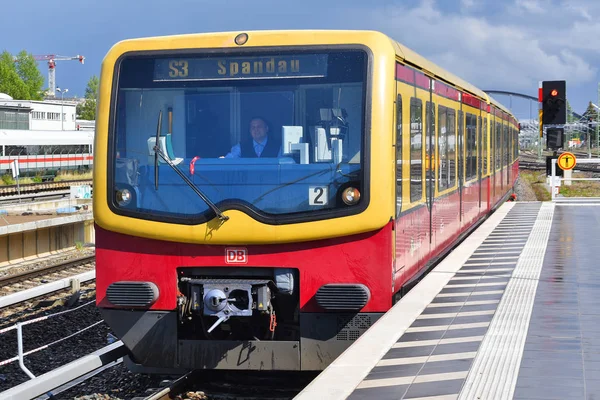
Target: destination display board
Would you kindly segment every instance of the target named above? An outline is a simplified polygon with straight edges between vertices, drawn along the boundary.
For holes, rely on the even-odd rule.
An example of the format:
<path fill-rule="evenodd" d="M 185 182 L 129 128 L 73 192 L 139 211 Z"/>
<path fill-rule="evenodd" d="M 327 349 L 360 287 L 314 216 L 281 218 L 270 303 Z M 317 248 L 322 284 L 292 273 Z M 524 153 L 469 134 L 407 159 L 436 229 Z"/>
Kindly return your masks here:
<path fill-rule="evenodd" d="M 220 80 L 258 79 L 273 78 L 311 78 L 327 76 L 328 54 L 302 54 L 300 55 L 263 56 L 232 57 L 194 58 L 172 58 L 155 60 L 153 82 L 170 81 L 197 81 Z"/>

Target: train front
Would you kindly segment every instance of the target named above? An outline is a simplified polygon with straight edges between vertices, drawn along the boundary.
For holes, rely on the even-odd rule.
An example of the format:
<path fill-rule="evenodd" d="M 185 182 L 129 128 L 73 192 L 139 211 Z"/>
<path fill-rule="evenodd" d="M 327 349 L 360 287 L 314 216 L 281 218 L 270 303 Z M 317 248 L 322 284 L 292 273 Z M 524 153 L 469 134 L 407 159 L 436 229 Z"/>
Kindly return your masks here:
<path fill-rule="evenodd" d="M 107 55 L 102 67 L 94 165 L 94 206 L 96 232 L 97 304 L 107 322 L 130 351 L 132 360 L 142 366 L 187 369 L 316 370 L 324 368 L 391 306 L 394 189 L 391 134 L 393 104 L 381 101 L 394 98 L 394 55 L 389 41 L 376 34 L 291 32 L 286 34 L 251 32 L 141 39 L 118 43 Z"/>

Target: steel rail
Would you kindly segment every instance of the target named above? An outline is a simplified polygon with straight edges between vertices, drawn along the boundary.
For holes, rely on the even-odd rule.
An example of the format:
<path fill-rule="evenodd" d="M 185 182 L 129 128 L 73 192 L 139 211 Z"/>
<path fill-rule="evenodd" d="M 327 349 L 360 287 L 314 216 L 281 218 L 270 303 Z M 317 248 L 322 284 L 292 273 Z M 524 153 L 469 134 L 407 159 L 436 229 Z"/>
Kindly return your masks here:
<path fill-rule="evenodd" d="M 67 269 L 80 266 L 91 263 L 95 260 L 95 255 L 87 256 L 64 262 L 59 264 L 47 266 L 30 271 L 23 272 L 18 274 L 11 275 L 0 278 L 0 287 L 9 285 L 17 282 L 34 278 Z"/>

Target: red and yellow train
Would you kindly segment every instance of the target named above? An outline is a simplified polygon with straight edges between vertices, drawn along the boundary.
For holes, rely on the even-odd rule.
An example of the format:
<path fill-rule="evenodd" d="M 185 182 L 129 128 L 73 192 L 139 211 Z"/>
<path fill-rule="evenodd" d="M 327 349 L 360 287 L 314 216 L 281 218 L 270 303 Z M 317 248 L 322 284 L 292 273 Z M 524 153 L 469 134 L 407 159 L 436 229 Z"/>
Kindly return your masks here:
<path fill-rule="evenodd" d="M 201 34 L 126 40 L 115 45 L 103 60 L 95 141 L 94 206 L 96 229 L 97 304 L 107 322 L 129 349 L 132 361 L 144 367 L 188 369 L 321 370 L 380 318 L 422 274 L 509 196 L 518 173 L 518 124 L 509 111 L 482 91 L 438 67 L 406 47 L 375 31 L 261 31 Z"/>

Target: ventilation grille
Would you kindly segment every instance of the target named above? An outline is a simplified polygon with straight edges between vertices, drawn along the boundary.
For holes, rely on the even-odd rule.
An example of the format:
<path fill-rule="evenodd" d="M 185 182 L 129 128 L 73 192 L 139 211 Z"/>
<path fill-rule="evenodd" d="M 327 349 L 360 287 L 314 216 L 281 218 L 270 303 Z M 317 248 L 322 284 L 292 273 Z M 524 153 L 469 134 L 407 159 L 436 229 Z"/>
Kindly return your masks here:
<path fill-rule="evenodd" d="M 354 341 L 356 340 L 373 325 L 376 319 L 366 314 L 354 314 L 356 315 L 338 316 L 337 325 L 338 333 L 335 340 L 342 341 Z"/>
<path fill-rule="evenodd" d="M 148 282 L 129 282 L 124 281 L 120 282 L 116 282 L 110 285 L 107 290 L 107 298 L 113 305 L 123 307 L 147 307 L 154 303 L 158 297 L 158 288 L 154 283 Z"/>
<path fill-rule="evenodd" d="M 367 287 L 361 284 L 327 284 L 318 289 L 316 296 L 316 299 L 319 306 L 327 310 L 352 311 L 358 311 L 366 305 L 370 298 L 370 293 Z"/>

